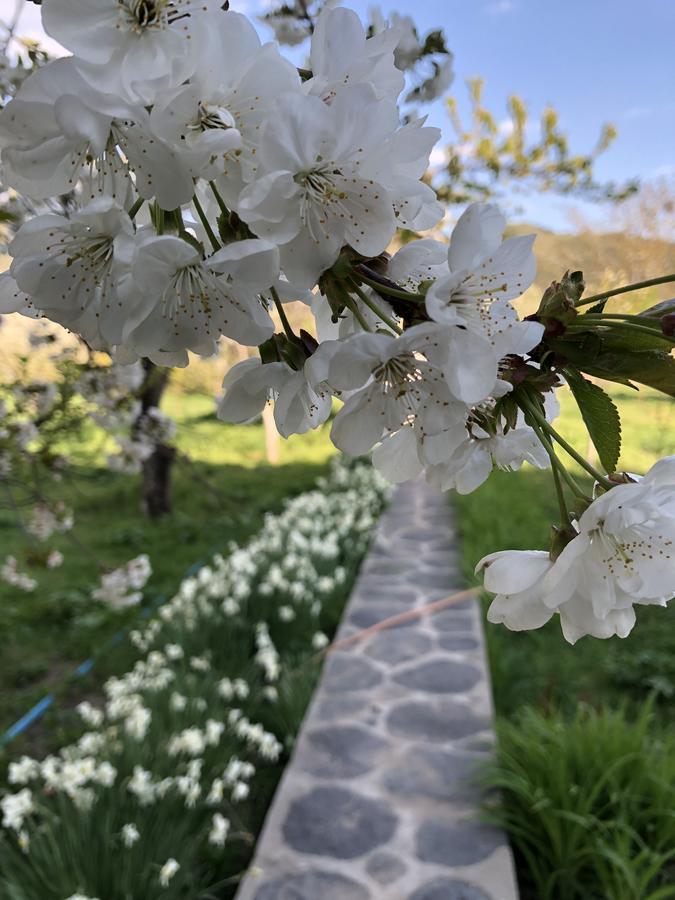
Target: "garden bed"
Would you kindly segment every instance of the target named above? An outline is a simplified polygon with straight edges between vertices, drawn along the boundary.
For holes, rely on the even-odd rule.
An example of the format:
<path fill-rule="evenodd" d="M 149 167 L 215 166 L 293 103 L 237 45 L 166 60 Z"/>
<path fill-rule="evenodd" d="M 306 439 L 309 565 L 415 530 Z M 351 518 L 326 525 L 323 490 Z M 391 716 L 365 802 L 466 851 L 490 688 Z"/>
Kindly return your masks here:
<path fill-rule="evenodd" d="M 60 900 L 78 893 L 91 899 L 232 897 L 250 858 L 264 815 L 292 746 L 320 669 L 320 651 L 337 627 L 344 604 L 384 503 L 385 487 L 369 466 L 337 464 L 314 490 L 291 500 L 280 515 L 268 515 L 260 534 L 244 547 L 231 546 L 230 552 L 182 583 L 178 592 L 133 639 L 139 657 L 127 674 L 107 680 L 104 709 L 82 708 L 86 729 L 77 742 L 39 763 L 28 759 L 16 760 L 9 768 L 10 791 L 1 802 L 5 827 L 0 838 L 0 893 L 15 900 Z"/>

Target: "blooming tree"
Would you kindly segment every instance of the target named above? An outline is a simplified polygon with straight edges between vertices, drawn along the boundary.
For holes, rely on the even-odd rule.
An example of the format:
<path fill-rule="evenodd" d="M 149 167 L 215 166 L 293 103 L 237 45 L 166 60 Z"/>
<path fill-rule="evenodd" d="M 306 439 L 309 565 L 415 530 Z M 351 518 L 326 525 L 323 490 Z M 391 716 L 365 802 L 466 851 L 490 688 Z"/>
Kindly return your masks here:
<path fill-rule="evenodd" d="M 675 586 L 675 458 L 660 461 L 644 479 L 616 471 L 621 445 L 617 408 L 594 379 L 643 384 L 675 397 L 674 306 L 670 303 L 633 315 L 605 313 L 607 299 L 641 284 L 586 298 L 581 272 L 567 273 L 545 292 L 537 313 L 521 321 L 513 303 L 534 281 L 533 236 L 504 238 L 506 219 L 493 203 L 472 203 L 460 217 L 448 242 L 423 237 L 390 254 L 398 231 L 433 230 L 445 212 L 424 176 L 439 132 L 401 106 L 433 96 L 448 83 L 449 59 L 443 44 L 424 45 L 400 18 L 365 29 L 354 12 L 327 4 L 315 18 L 303 2 L 272 22 L 286 40 L 310 36 L 309 68 L 296 69 L 274 44 L 263 44 L 249 19 L 213 0 L 48 0 L 43 5 L 44 28 L 74 54 L 34 72 L 0 116 L 4 182 L 38 200 L 74 191 L 78 207 L 67 215 L 48 213 L 27 220 L 9 246 L 13 264 L 3 281 L 0 311 L 45 316 L 128 365 L 144 358 L 165 366 L 187 366 L 189 352 L 212 355 L 223 335 L 259 352 L 227 373 L 218 415 L 227 422 L 249 422 L 273 399 L 275 421 L 282 436 L 305 432 L 327 421 L 335 398 L 343 403 L 330 430 L 335 445 L 352 456 L 373 450 L 374 465 L 395 483 L 422 475 L 444 490 L 473 491 L 495 466 L 515 470 L 525 462 L 552 470 L 561 516 L 549 554 L 494 554 L 480 562 L 488 588 L 499 594 L 489 616 L 514 628 L 536 628 L 558 612 L 566 637 L 627 635 L 638 604 L 666 604 Z M 555 430 L 556 390 L 565 381 L 571 387 L 602 463 L 598 471 Z M 295 299 L 310 305 L 316 321 L 315 334 L 293 332 L 283 305 Z M 433 70 L 414 89 L 406 88 L 402 68 L 426 58 Z M 592 492 L 572 477 L 558 455 L 563 452 L 578 462 L 595 480 Z M 284 330 L 278 334 L 271 314 L 275 309 Z M 675 281 L 669 274 L 646 284 Z"/>

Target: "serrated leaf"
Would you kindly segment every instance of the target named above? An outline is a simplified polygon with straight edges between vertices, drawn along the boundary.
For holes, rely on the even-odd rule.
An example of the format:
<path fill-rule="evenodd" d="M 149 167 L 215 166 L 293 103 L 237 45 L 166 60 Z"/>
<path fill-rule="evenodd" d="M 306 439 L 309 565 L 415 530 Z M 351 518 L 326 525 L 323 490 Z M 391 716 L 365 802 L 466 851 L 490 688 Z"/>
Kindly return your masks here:
<path fill-rule="evenodd" d="M 672 339 L 664 335 L 656 334 L 652 335 L 637 331 L 623 332 L 617 331 L 603 335 L 603 346 L 610 351 L 625 351 L 631 353 L 635 351 L 654 350 L 669 351 L 672 346 Z"/>
<path fill-rule="evenodd" d="M 588 365 L 580 364 L 579 368 L 591 375 L 612 380 L 627 379 L 655 389 L 675 398 L 675 357 L 670 353 L 657 350 L 643 350 L 629 353 L 622 351 L 602 353 Z"/>
<path fill-rule="evenodd" d="M 606 472 L 610 474 L 616 471 L 621 449 L 621 424 L 618 410 L 611 398 L 601 387 L 583 378 L 578 372 L 567 370 L 565 374 L 568 383 L 578 405 L 592 441 L 598 453 L 601 462 Z"/>

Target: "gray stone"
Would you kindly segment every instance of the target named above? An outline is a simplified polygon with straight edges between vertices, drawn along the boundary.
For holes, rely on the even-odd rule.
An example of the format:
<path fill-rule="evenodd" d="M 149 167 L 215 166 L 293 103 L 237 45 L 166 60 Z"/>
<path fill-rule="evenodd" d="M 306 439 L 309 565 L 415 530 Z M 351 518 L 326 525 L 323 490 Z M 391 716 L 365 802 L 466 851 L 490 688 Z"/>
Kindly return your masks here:
<path fill-rule="evenodd" d="M 341 696 L 327 698 L 320 702 L 317 708 L 317 717 L 322 720 L 333 721 L 345 718 L 353 718 L 363 711 L 368 704 L 367 698 L 363 697 Z"/>
<path fill-rule="evenodd" d="M 440 648 L 451 652 L 474 650 L 479 648 L 479 643 L 477 639 L 469 636 L 451 636 L 442 635 L 438 640 L 438 644 Z"/>
<path fill-rule="evenodd" d="M 295 875 L 288 875 L 269 882 L 260 887 L 255 896 L 255 900 L 369 900 L 371 894 L 365 887 L 350 879 L 336 873 L 319 871 L 313 871 Z"/>
<path fill-rule="evenodd" d="M 480 804 L 481 792 L 476 785 L 476 777 L 480 760 L 474 756 L 460 755 L 434 748 L 416 747 L 405 753 L 400 765 L 387 771 L 383 778 L 383 782 L 391 793 L 403 797 L 428 797 L 446 801 L 473 801 L 476 805 Z"/>
<path fill-rule="evenodd" d="M 411 895 L 407 900 L 491 900 L 488 894 L 476 887 L 464 881 L 452 878 L 438 878 L 422 886 Z"/>
<path fill-rule="evenodd" d="M 335 725 L 309 732 L 307 736 L 307 747 L 303 748 L 302 765 L 303 769 L 319 777 L 350 778 L 365 774 L 375 766 L 378 753 L 388 746 L 387 742 L 367 729 L 356 725 Z"/>
<path fill-rule="evenodd" d="M 488 726 L 487 720 L 475 716 L 467 706 L 449 701 L 433 705 L 419 701 L 408 701 L 399 704 L 393 708 L 387 717 L 386 723 L 388 731 L 393 735 L 406 738 L 439 742 L 447 742 L 464 738 L 483 730 Z"/>
<path fill-rule="evenodd" d="M 464 820 L 445 821 L 439 820 L 427 820 L 418 829 L 416 837 L 416 851 L 418 858 L 423 861 L 451 867 L 472 865 L 481 861 L 492 855 L 497 848 L 504 845 L 505 841 L 504 835 L 497 829 L 490 826 Z"/>
<path fill-rule="evenodd" d="M 382 681 L 382 675 L 375 665 L 364 659 L 353 655 L 336 653 L 330 656 L 326 668 L 326 674 L 324 686 L 325 690 L 330 693 L 337 693 L 370 689 Z"/>
<path fill-rule="evenodd" d="M 399 821 L 385 802 L 368 798 L 346 789 L 335 787 L 318 787 L 301 796 L 292 803 L 283 827 L 284 838 L 290 847 L 301 853 L 331 856 L 340 859 L 353 859 L 362 856 L 387 843 L 393 837 Z"/>
<path fill-rule="evenodd" d="M 444 612 L 435 614 L 429 619 L 438 632 L 445 633 L 454 633 L 462 631 L 470 631 L 474 628 L 475 620 L 473 616 L 463 612 L 451 610 Z"/>
<path fill-rule="evenodd" d="M 371 638 L 365 651 L 368 656 L 380 662 L 390 665 L 395 665 L 417 659 L 432 651 L 432 640 L 427 636 L 420 633 L 410 633 L 403 638 L 395 632 L 383 631 Z"/>
<path fill-rule="evenodd" d="M 449 593 L 449 586 L 452 580 L 452 574 L 445 571 L 437 572 L 432 571 L 428 569 L 410 573 L 411 580 L 416 585 L 423 588 L 434 588 L 443 590 Z"/>
<path fill-rule="evenodd" d="M 399 857 L 385 851 L 377 851 L 368 861 L 366 867 L 366 872 L 376 881 L 382 885 L 388 885 L 401 878 L 407 871 L 406 867 Z"/>
<path fill-rule="evenodd" d="M 362 607 L 351 614 L 348 619 L 349 623 L 355 625 L 360 628 L 365 629 L 399 615 L 408 611 L 412 608 L 412 603 L 394 605 L 390 604 L 381 604 L 374 608 Z M 419 622 L 415 619 L 411 619 L 388 627 L 395 628 L 416 626 Z"/>
<path fill-rule="evenodd" d="M 438 658 L 403 670 L 394 676 L 394 680 L 405 687 L 434 694 L 458 693 L 470 690 L 480 679 L 480 671 L 474 666 L 468 663 L 456 662 L 443 658 Z"/>

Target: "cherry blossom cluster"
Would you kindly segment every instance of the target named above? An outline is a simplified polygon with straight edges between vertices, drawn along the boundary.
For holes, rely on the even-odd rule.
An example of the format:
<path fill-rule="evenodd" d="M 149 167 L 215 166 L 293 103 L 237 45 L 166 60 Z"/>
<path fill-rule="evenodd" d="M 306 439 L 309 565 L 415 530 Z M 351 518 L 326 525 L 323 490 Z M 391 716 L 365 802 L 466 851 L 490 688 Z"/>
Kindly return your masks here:
<path fill-rule="evenodd" d="M 451 59 L 438 32 L 421 39 L 410 19 L 377 15 L 367 29 L 353 11 L 326 3 L 314 20 L 307 4 L 291 5 L 268 17 L 279 38 L 290 44 L 309 39 L 308 64 L 298 70 L 273 43 L 263 43 L 250 20 L 213 0 L 100 0 L 94 4 L 49 0 L 43 4 L 43 27 L 72 54 L 33 73 L 0 115 L 3 178 L 8 185 L 39 202 L 68 193 L 76 199 L 67 214 L 36 215 L 22 226 L 9 247 L 13 264 L 0 283 L 0 311 L 47 317 L 128 366 L 145 357 L 160 365 L 187 366 L 190 353 L 213 355 L 223 336 L 258 351 L 226 373 L 218 414 L 224 421 L 242 423 L 256 418 L 272 398 L 277 430 L 286 438 L 326 424 L 336 401 L 343 403 L 330 428 L 334 445 L 351 456 L 373 451 L 374 465 L 392 482 L 423 476 L 443 490 L 474 491 L 495 468 L 552 467 L 557 482 L 567 476 L 554 448 L 566 445 L 551 424 L 557 412 L 556 388 L 575 379 L 587 422 L 604 403 L 579 373 L 586 359 L 583 334 L 595 334 L 601 377 L 634 375 L 604 339 L 635 333 L 660 348 L 672 346 L 672 321 L 657 312 L 639 322 L 603 315 L 604 302 L 581 316 L 583 282 L 575 272 L 548 290 L 536 315 L 521 320 L 513 303 L 535 281 L 534 236 L 505 237 L 506 219 L 493 204 L 472 204 L 459 218 L 449 240 L 425 237 L 404 243 L 400 235 L 434 230 L 446 213 L 425 175 L 439 132 L 402 106 L 437 95 L 451 79 Z M 607 537 L 601 509 L 625 477 L 614 472 L 619 454 L 606 451 L 605 475 L 586 465 L 598 484 L 597 500 L 572 485 L 578 509 L 570 511 L 560 489 L 561 541 L 578 550 L 589 517 L 600 523 L 589 531 L 593 552 L 602 555 L 613 603 L 599 604 L 586 590 L 562 600 L 558 591 L 537 595 L 547 609 L 560 610 L 566 635 L 626 633 L 612 611 L 627 608 L 615 556 L 630 570 L 634 602 L 644 601 L 636 561 L 627 546 Z M 315 318 L 313 333 L 293 331 L 284 307 L 290 301 L 305 302 Z M 432 59 L 433 74 L 418 91 L 406 94 L 405 70 Z M 673 394 L 673 375 L 658 348 L 659 373 L 644 376 Z M 648 597 L 661 601 L 675 581 L 675 556 L 663 545 L 670 587 Z M 565 565 L 554 546 L 545 591 Z M 122 455 L 137 463 L 143 453 L 128 447 Z M 657 545 L 662 531 L 640 538 Z"/>

